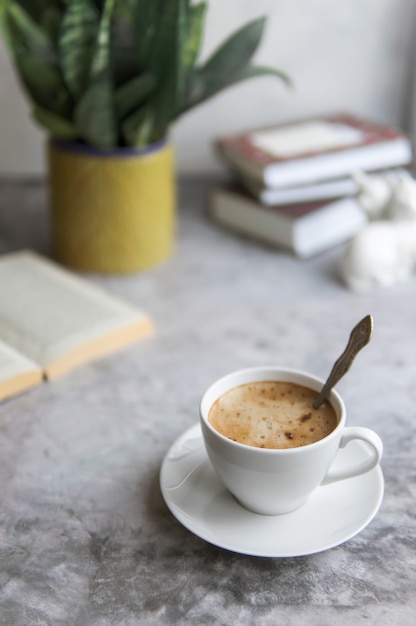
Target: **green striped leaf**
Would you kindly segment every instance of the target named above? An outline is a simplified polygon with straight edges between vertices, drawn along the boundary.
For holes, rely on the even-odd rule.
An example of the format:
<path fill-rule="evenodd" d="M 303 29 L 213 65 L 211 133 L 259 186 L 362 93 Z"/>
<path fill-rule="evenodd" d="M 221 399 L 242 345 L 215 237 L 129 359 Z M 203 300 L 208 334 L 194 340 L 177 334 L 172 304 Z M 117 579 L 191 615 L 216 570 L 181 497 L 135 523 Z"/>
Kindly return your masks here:
<path fill-rule="evenodd" d="M 285 73 L 270 67 L 253 65 L 250 61 L 261 39 L 264 30 L 265 18 L 260 18 L 246 25 L 229 38 L 211 57 L 203 67 L 190 69 L 186 93 L 179 113 L 183 113 L 215 95 L 224 89 L 243 81 L 262 76 L 275 76 L 290 86 L 291 82 L 289 77 Z"/>
<path fill-rule="evenodd" d="M 20 38 L 26 47 L 29 54 L 34 54 L 42 61 L 50 64 L 56 62 L 56 56 L 52 45 L 47 35 L 43 30 L 17 2 L 10 2 L 8 12 L 12 25 L 19 34 Z"/>
<path fill-rule="evenodd" d="M 112 22 L 110 47 L 111 51 L 111 64 L 114 80 L 115 87 L 119 87 L 126 82 L 132 79 L 140 73 L 136 43 L 136 33 L 134 32 L 132 19 L 127 19 L 121 11 L 119 3 L 114 7 L 119 10 L 115 12 Z"/>
<path fill-rule="evenodd" d="M 67 120 L 39 106 L 35 106 L 32 112 L 32 115 L 35 121 L 48 131 L 52 137 L 67 139 L 77 139 L 77 131 L 74 125 Z"/>
<path fill-rule="evenodd" d="M 75 110 L 75 122 L 81 136 L 88 143 L 99 148 L 108 149 L 116 146 L 118 141 L 118 134 L 114 106 L 114 96 L 112 79 L 110 71 L 110 47 L 111 21 L 116 0 L 104 0 L 101 18 L 96 36 L 87 88 L 81 97 Z"/>
<path fill-rule="evenodd" d="M 221 91 L 238 83 L 255 78 L 266 76 L 272 76 L 279 79 L 284 82 L 287 86 L 291 87 L 292 83 L 288 75 L 281 71 L 267 66 L 261 66 L 249 65 L 243 68 L 231 78 L 224 82 L 219 81 L 215 84 L 211 83 L 209 91 L 206 89 L 206 85 L 204 81 L 205 75 L 196 69 L 192 77 L 192 87 L 193 91 L 188 94 L 188 100 L 184 101 L 181 113 L 183 113 L 189 109 L 214 96 Z"/>
<path fill-rule="evenodd" d="M 185 92 L 188 68 L 184 64 L 186 53 L 188 32 L 190 20 L 190 8 L 188 5 L 188 0 L 179 0 L 178 5 L 178 10 L 176 24 L 176 48 L 175 52 L 176 56 L 175 60 L 176 64 L 176 85 L 174 91 L 174 108 L 170 116 L 167 120 L 166 125 L 172 121 L 176 116 L 178 108 Z"/>
<path fill-rule="evenodd" d="M 11 39 L 9 26 L 8 21 L 8 0 L 0 0 L 0 34 L 7 45 L 11 50 Z"/>
<path fill-rule="evenodd" d="M 174 119 L 176 111 L 179 83 L 180 30 L 183 25 L 181 15 L 183 0 L 167 0 L 162 14 L 159 21 L 158 28 L 155 35 L 154 48 L 150 61 L 150 71 L 156 77 L 157 87 L 152 103 L 154 110 L 154 122 L 155 132 L 158 137 L 166 134 L 169 123 Z"/>
<path fill-rule="evenodd" d="M 199 55 L 202 41 L 203 29 L 207 6 L 207 2 L 201 2 L 198 4 L 190 6 L 186 37 L 182 60 L 182 65 L 186 68 L 193 67 Z"/>
<path fill-rule="evenodd" d="M 148 68 L 150 58 L 154 49 L 154 44 L 155 38 L 158 28 L 159 20 L 165 9 L 164 5 L 167 0 L 139 0 L 132 9 L 133 19 L 133 30 L 135 34 L 135 39 L 137 51 L 137 60 L 140 69 Z"/>
<path fill-rule="evenodd" d="M 206 1 L 201 3 L 188 7 L 183 19 L 184 25 L 178 42 L 180 59 L 179 68 L 179 74 L 177 94 L 177 104 L 175 118 L 180 114 L 184 106 L 184 100 L 188 90 L 189 83 L 193 75 L 193 67 L 199 55 L 202 39 L 203 26 L 207 7 Z"/>
<path fill-rule="evenodd" d="M 45 7 L 48 3 L 48 0 L 22 0 L 18 0 L 19 4 L 35 21 L 39 21 L 42 13 L 45 9 Z M 57 0 L 56 4 L 58 4 L 66 0 Z M 49 0 L 51 3 L 54 0 Z"/>
<path fill-rule="evenodd" d="M 156 83 L 154 77 L 149 74 L 144 74 L 144 75 L 136 77 L 126 83 L 116 90 L 115 95 L 115 105 L 118 119 L 122 119 L 128 114 L 142 106 L 142 105 L 154 89 Z"/>
<path fill-rule="evenodd" d="M 148 106 L 145 106 L 135 112 L 124 121 L 122 125 L 122 132 L 126 145 L 130 147 L 134 147 L 138 148 L 147 146 L 154 140 L 153 135 L 154 117 L 152 108 Z"/>
<path fill-rule="evenodd" d="M 63 20 L 59 42 L 59 57 L 64 79 L 71 93 L 77 98 L 85 89 L 88 81 L 93 55 L 96 49 L 99 20 L 96 9 L 91 0 L 72 0 L 68 7 Z"/>
<path fill-rule="evenodd" d="M 45 64 L 38 60 L 35 56 L 31 56 L 17 49 L 15 52 L 15 61 L 24 86 L 36 104 L 50 109 L 63 86 L 60 75 L 56 69 Z"/>
<path fill-rule="evenodd" d="M 91 77 L 94 78 L 110 68 L 110 51 L 111 29 L 111 22 L 116 0 L 105 0 L 96 40 L 91 69 Z"/>
<path fill-rule="evenodd" d="M 132 19 L 134 7 L 137 5 L 137 0 L 117 0 L 115 7 L 116 14 L 121 16 L 129 21 Z"/>
<path fill-rule="evenodd" d="M 230 86 L 236 83 L 254 78 L 266 76 L 271 76 L 275 77 L 279 79 L 285 83 L 287 87 L 293 87 L 293 84 L 289 76 L 285 73 L 279 70 L 266 66 L 249 65 L 241 71 L 240 74 L 236 75 L 235 79 L 229 83 Z"/>
<path fill-rule="evenodd" d="M 231 83 L 244 69 L 249 63 L 261 40 L 263 34 L 265 23 L 265 18 L 259 18 L 245 25 L 225 41 L 215 53 L 210 58 L 200 70 L 200 75 L 204 85 L 204 91 L 202 99 L 206 99 Z"/>
<path fill-rule="evenodd" d="M 110 79 L 107 71 L 104 71 L 95 78 L 90 84 L 80 100 L 75 112 L 75 122 L 80 136 L 89 144 L 104 149 L 116 147 L 118 138 L 113 105 L 113 93 Z"/>
<path fill-rule="evenodd" d="M 115 88 L 119 87 L 128 81 L 133 79 L 139 72 L 139 68 L 136 49 L 127 42 L 123 42 L 116 46 L 112 44 L 111 47 L 112 54 L 111 59 L 111 64 Z"/>
<path fill-rule="evenodd" d="M 58 48 L 61 25 L 63 17 L 63 11 L 62 7 L 56 6 L 48 6 L 42 16 L 41 25 L 44 31 L 56 52 Z"/>

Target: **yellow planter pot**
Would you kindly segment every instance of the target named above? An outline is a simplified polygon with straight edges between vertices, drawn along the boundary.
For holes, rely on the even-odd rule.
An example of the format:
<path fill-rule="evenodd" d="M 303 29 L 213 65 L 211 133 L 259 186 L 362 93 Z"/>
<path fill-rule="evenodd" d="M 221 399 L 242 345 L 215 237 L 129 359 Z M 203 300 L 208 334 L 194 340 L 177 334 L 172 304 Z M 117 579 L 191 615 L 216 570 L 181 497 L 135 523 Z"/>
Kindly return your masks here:
<path fill-rule="evenodd" d="M 156 144 L 143 151 L 124 149 L 108 152 L 104 152 L 66 142 L 51 140 L 48 145 L 48 156 L 50 180 L 50 198 L 52 221 L 52 237 L 55 256 L 63 263 L 83 271 L 106 273 L 126 273 L 148 268 L 166 259 L 171 252 L 174 236 L 175 192 L 173 150 L 169 143 Z"/>

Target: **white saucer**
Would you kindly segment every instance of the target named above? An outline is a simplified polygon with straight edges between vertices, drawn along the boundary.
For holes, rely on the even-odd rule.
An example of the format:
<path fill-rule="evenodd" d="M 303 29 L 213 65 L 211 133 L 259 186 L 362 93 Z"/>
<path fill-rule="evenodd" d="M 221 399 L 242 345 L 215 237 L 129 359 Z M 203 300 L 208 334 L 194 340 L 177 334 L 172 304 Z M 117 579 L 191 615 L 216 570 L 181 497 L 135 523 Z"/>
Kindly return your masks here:
<path fill-rule="evenodd" d="M 363 475 L 318 488 L 303 507 L 292 513 L 276 516 L 264 516 L 253 513 L 242 507 L 224 487 L 214 471 L 206 454 L 199 423 L 181 435 L 168 451 L 161 466 L 160 483 L 163 496 L 168 507 L 178 521 L 197 536 L 219 547 L 243 554 L 266 557 L 290 557 L 312 554 L 337 546 L 359 533 L 375 516 L 383 499 L 384 482 L 380 466 Z M 368 453 L 363 442 L 353 441 L 338 453 L 337 468 L 354 459 L 365 459 Z"/>

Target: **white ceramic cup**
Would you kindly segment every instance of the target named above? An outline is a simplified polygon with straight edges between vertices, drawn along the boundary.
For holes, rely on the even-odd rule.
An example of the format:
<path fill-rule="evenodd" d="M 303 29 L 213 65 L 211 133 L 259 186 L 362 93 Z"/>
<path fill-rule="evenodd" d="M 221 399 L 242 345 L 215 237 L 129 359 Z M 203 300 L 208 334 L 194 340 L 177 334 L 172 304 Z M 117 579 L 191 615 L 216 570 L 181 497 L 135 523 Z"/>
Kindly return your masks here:
<path fill-rule="evenodd" d="M 209 410 L 215 401 L 230 389 L 248 383 L 264 381 L 274 381 L 291 382 L 318 391 L 322 388 L 324 381 L 304 372 L 278 366 L 249 368 L 232 373 L 218 380 L 205 393 L 200 404 L 200 419 L 203 437 L 208 456 L 215 470 L 227 488 L 244 507 L 259 514 L 271 515 L 284 514 L 301 507 L 318 486 L 360 475 L 373 469 L 381 460 L 383 449 L 382 441 L 374 431 L 363 427 L 345 427 L 346 409 L 343 400 L 336 391 L 332 390 L 328 398 L 337 415 L 338 424 L 331 433 L 319 441 L 300 447 L 285 449 L 258 448 L 236 442 L 219 433 L 208 421 Z M 339 449 L 344 447 L 352 440 L 365 441 L 369 449 L 368 457 L 364 460 L 337 471 L 331 467 Z"/>

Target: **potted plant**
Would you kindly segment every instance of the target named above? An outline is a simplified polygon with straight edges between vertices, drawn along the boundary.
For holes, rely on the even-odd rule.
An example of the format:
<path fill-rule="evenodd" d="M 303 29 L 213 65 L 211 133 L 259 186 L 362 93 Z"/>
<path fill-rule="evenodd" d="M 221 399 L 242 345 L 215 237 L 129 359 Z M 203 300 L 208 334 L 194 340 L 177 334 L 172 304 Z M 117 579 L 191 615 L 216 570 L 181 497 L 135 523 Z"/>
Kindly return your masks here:
<path fill-rule="evenodd" d="M 251 60 L 261 40 L 265 23 L 264 17 L 245 25 L 226 40 L 204 64 L 198 63 L 207 2 L 192 4 L 190 0 L 0 0 L 0 26 L 21 82 L 33 105 L 33 118 L 47 131 L 53 246 L 59 260 L 79 269 L 102 272 L 126 272 L 146 268 L 166 258 L 171 249 L 174 225 L 175 187 L 172 148 L 168 138 L 171 124 L 185 112 L 237 82 L 263 75 L 273 75 L 287 82 L 287 77 L 276 69 L 253 65 Z"/>

